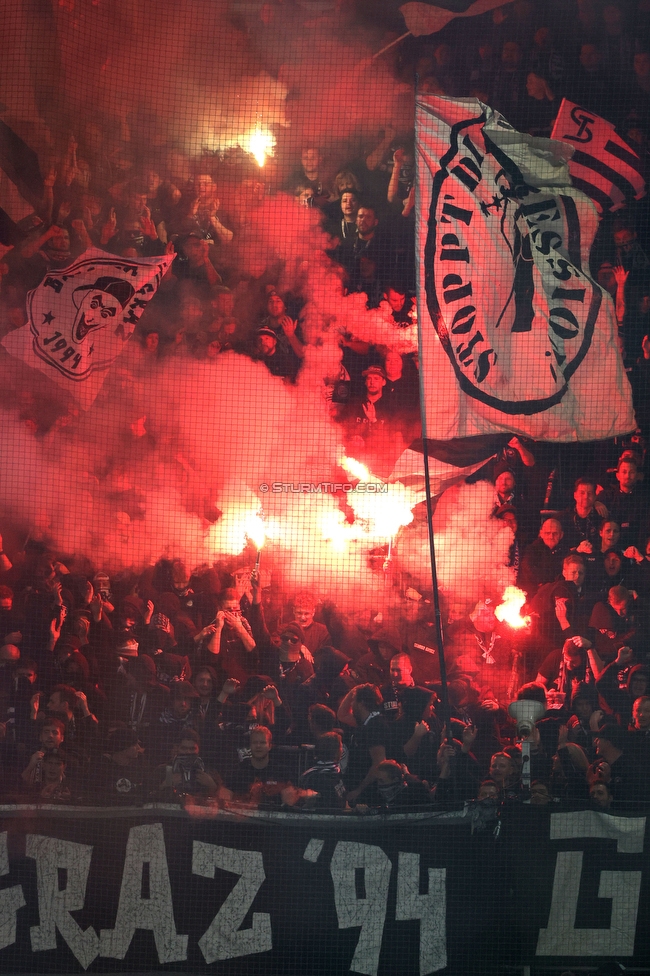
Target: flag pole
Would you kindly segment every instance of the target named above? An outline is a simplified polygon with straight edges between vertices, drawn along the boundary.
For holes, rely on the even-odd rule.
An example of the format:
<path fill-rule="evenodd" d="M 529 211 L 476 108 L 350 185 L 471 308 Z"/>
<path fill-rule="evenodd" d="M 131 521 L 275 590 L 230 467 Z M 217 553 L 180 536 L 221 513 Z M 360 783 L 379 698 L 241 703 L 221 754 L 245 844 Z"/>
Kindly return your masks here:
<path fill-rule="evenodd" d="M 423 375 L 420 369 L 419 381 L 420 385 L 420 406 L 425 484 L 425 498 L 431 573 L 436 641 L 438 648 L 441 691 L 440 698 L 442 726 L 447 728 L 447 739 L 451 744 L 453 737 L 451 731 L 447 672 L 444 648 L 444 641 L 436 560 L 433 524 L 433 509 L 430 476 L 428 445 L 426 434 L 426 423 Z M 419 308 L 421 296 L 420 287 L 420 274 L 417 278 L 416 298 L 418 310 L 418 344 L 421 362 L 421 319 Z M 419 208 L 419 167 L 416 167 L 416 208 Z M 419 90 L 419 78 L 416 74 L 416 98 Z"/>
<path fill-rule="evenodd" d="M 410 30 L 405 33 L 394 40 L 372 56 L 371 61 L 373 61 L 398 44 L 412 33 Z"/>
<path fill-rule="evenodd" d="M 443 632 L 434 542 L 432 498 L 431 491 L 427 439 L 423 437 L 423 446 L 426 508 L 432 584 L 436 639 L 438 646 L 441 692 L 442 725 L 447 728 L 447 738 L 451 743 L 452 737 L 450 723 L 450 712 L 446 663 L 445 657 Z"/>

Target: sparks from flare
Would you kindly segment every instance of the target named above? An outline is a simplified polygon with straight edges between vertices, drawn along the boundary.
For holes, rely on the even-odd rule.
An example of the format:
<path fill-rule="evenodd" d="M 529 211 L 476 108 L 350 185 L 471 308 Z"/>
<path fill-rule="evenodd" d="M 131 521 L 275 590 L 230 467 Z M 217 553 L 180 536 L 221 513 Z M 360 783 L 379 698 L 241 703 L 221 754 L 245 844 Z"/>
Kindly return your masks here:
<path fill-rule="evenodd" d="M 526 601 L 526 593 L 522 590 L 515 586 L 507 586 L 502 597 L 502 601 L 495 609 L 495 615 L 498 620 L 506 623 L 513 628 L 518 629 L 529 625 L 531 621 L 530 615 L 522 617 L 520 612 L 522 607 Z"/>
<path fill-rule="evenodd" d="M 257 127 L 248 134 L 246 150 L 254 156 L 261 169 L 265 164 L 267 156 L 272 156 L 276 141 L 272 133 L 258 125 Z"/>

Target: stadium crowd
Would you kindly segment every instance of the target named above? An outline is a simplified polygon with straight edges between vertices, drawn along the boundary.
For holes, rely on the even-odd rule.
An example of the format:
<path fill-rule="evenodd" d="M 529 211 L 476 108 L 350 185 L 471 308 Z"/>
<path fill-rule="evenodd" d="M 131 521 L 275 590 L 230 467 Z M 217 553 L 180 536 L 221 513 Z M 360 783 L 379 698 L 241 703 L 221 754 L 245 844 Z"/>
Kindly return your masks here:
<path fill-rule="evenodd" d="M 650 539 L 637 459 L 624 452 L 611 487 L 600 489 L 587 476 L 576 481 L 573 506 L 543 518 L 538 538 L 524 547 L 519 574 L 532 624 L 518 631 L 497 617 L 495 603 L 487 598 L 446 628 L 445 651 L 449 677 L 449 718 L 442 707 L 438 649 L 430 601 L 413 591 L 401 617 L 365 629 L 308 590 L 296 593 L 288 606 L 254 569 L 234 575 L 203 566 L 190 575 L 181 561 L 162 560 L 141 575 L 73 572 L 42 543 L 30 542 L 15 564 L 2 553 L 0 680 L 2 798 L 113 803 L 203 796 L 215 803 L 329 810 L 399 810 L 428 804 L 444 809 L 473 800 L 590 801 L 598 807 L 623 809 L 650 800 L 650 674 L 647 655 L 650 599 Z M 521 745 L 506 709 L 512 699 L 541 702 L 543 712 L 530 737 L 533 786 L 529 797 L 521 782 Z M 516 520 L 526 511 L 511 467 L 502 461 L 494 470 L 495 514 L 505 507 Z"/>
<path fill-rule="evenodd" d="M 439 654 L 430 595 L 405 591 L 402 613 L 371 627 L 337 611 L 335 593 L 323 599 L 307 588 L 287 601 L 254 572 L 236 574 L 228 566 L 186 568 L 180 560 L 162 560 L 146 571 L 109 575 L 85 552 L 85 567 L 38 541 L 0 556 L 0 776 L 2 801 L 134 803 L 202 796 L 209 803 L 312 810 L 401 811 L 420 806 L 445 809 L 469 802 L 584 802 L 605 810 L 650 802 L 650 529 L 645 440 L 649 432 L 650 310 L 650 227 L 645 200 L 602 220 L 591 271 L 615 300 L 621 350 L 634 391 L 639 430 L 628 444 L 610 444 L 582 471 L 560 470 L 545 447 L 515 438 L 476 476 L 494 484 L 494 517 L 508 522 L 514 535 L 510 555 L 532 622 L 517 631 L 495 616 L 496 600 L 482 599 L 461 619 L 445 621 L 445 650 L 449 674 L 449 715 L 441 705 Z M 316 210 L 344 292 L 361 294 L 389 327 L 376 342 L 347 331 L 340 336 L 341 369 L 322 383 L 330 417 L 344 426 L 350 447 L 366 446 L 384 430 L 405 446 L 419 435 L 419 406 L 415 295 L 413 137 L 386 124 L 373 145 L 340 157 L 305 144 L 285 179 L 265 185 L 238 153 L 187 159 L 173 147 L 138 145 L 137 135 L 95 119 L 83 121 L 44 174 L 44 191 L 29 218 L 3 227 L 0 300 L 3 333 L 24 325 L 26 292 L 93 245 L 126 258 L 175 253 L 174 264 L 138 324 L 139 369 L 181 357 L 214 360 L 232 350 L 262 362 L 289 385 L 298 382 L 308 338 L 301 317 L 306 298 L 298 286 L 287 294 L 276 266 L 253 278 L 232 257 L 251 212 L 267 198 L 284 192 L 289 205 Z M 613 121 L 647 166 L 650 135 L 650 6 L 646 3 L 517 3 L 404 46 L 395 59 L 395 78 L 430 93 L 480 97 L 523 132 L 548 136 L 563 95 Z M 506 707 L 516 698 L 541 702 L 546 711 L 531 735 L 531 790 L 521 787 L 521 749 Z M 55 417 L 32 397 L 6 404 L 37 437 L 48 431 Z M 220 180 L 232 184 L 234 171 L 240 172 L 229 211 L 220 206 Z"/>

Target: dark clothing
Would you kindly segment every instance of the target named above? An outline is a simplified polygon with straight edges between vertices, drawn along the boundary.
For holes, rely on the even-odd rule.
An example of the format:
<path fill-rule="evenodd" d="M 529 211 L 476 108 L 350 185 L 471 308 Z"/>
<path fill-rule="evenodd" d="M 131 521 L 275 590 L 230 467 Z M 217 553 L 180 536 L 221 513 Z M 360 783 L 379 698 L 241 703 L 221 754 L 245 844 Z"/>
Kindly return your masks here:
<path fill-rule="evenodd" d="M 635 647 L 636 624 L 631 617 L 621 617 L 609 603 L 599 602 L 594 605 L 589 621 L 589 625 L 595 633 L 594 643 L 597 652 L 604 662 L 610 662 L 616 659 L 619 648 L 625 645 Z"/>
<path fill-rule="evenodd" d="M 579 745 L 585 753 L 589 762 L 593 762 L 596 758 L 595 749 L 593 742 L 594 734 L 590 728 L 588 723 L 581 722 L 576 715 L 572 715 L 568 722 L 568 741 Z"/>
<path fill-rule="evenodd" d="M 441 739 L 439 723 L 434 718 L 426 720 L 431 730 L 419 739 L 417 749 L 414 755 L 408 757 L 403 748 L 405 743 L 411 739 L 414 729 L 414 724 L 403 720 L 396 721 L 391 728 L 392 738 L 391 757 L 398 762 L 407 766 L 410 772 L 422 780 L 426 780 L 429 784 L 433 784 L 437 778 L 437 755 Z"/>
<path fill-rule="evenodd" d="M 257 355 L 257 359 L 265 364 L 271 373 L 275 376 L 295 380 L 301 364 L 301 361 L 290 346 L 284 344 L 278 339 L 276 347 L 272 354 Z"/>
<path fill-rule="evenodd" d="M 562 522 L 564 529 L 564 540 L 568 548 L 575 549 L 585 540 L 591 543 L 595 551 L 600 550 L 600 542 L 599 529 L 603 520 L 594 507 L 586 517 L 579 516 L 574 507 L 566 510 L 562 517 Z"/>
<path fill-rule="evenodd" d="M 370 750 L 377 746 L 383 747 L 387 755 L 390 747 L 390 731 L 386 721 L 380 712 L 373 712 L 361 726 L 355 729 L 351 738 L 349 761 L 345 776 L 346 787 L 351 790 L 356 789 L 361 783 L 370 769 L 373 763 Z"/>
<path fill-rule="evenodd" d="M 601 701 L 605 709 L 617 716 L 623 728 L 631 721 L 633 700 L 628 690 L 628 682 L 630 666 L 620 665 L 614 660 L 602 671 L 596 685 Z"/>
<path fill-rule="evenodd" d="M 320 761 L 304 772 L 300 778 L 298 786 L 302 789 L 313 790 L 319 794 L 312 809 L 322 812 L 328 812 L 345 808 L 345 790 L 340 767 L 337 763 Z"/>
<path fill-rule="evenodd" d="M 308 627 L 303 626 L 302 628 L 305 639 L 304 643 L 313 656 L 317 657 L 318 651 L 324 646 L 331 643 L 330 633 L 325 625 L 314 620 Z"/>
<path fill-rule="evenodd" d="M 590 613 L 593 605 L 593 600 L 586 591 L 584 585 L 580 593 L 573 582 L 561 579 L 551 583 L 542 585 L 535 596 L 530 602 L 529 608 L 532 613 L 539 615 L 536 637 L 542 642 L 543 648 L 546 652 L 562 645 L 566 639 L 579 635 L 585 636 L 588 631 Z M 567 599 L 566 607 L 569 627 L 563 631 L 556 616 L 556 603 L 557 599 Z"/>
<path fill-rule="evenodd" d="M 593 682 L 593 676 L 586 660 L 586 653 L 582 664 L 576 668 L 570 669 L 564 661 L 563 650 L 560 648 L 553 651 L 547 656 L 539 667 L 539 672 L 546 680 L 548 689 L 554 690 L 565 696 L 563 704 L 569 705 L 575 692 L 580 684 Z"/>
<path fill-rule="evenodd" d="M 641 802 L 648 797 L 648 790 L 647 779 L 642 776 L 640 770 L 636 769 L 633 754 L 626 749 L 620 757 L 610 764 L 611 768 L 611 789 L 616 801 L 620 804 L 636 803 Z M 625 810 L 625 805 L 620 807 Z"/>
<path fill-rule="evenodd" d="M 619 547 L 622 551 L 629 546 L 638 545 L 644 517 L 648 509 L 647 499 L 643 498 L 638 488 L 629 493 L 622 492 L 618 486 L 606 490 L 601 497 L 609 512 L 609 517 L 620 525 L 621 533 Z"/>
<path fill-rule="evenodd" d="M 257 672 L 254 652 L 247 651 L 242 641 L 234 630 L 226 625 L 222 629 L 218 659 L 218 666 L 225 676 L 237 679 L 243 685 L 250 676 Z M 214 655 L 209 652 L 201 656 L 200 664 L 210 663 L 214 666 Z"/>
<path fill-rule="evenodd" d="M 352 401 L 345 407 L 341 418 L 347 427 L 349 436 L 360 436 L 365 440 L 377 435 L 386 429 L 391 419 L 391 413 L 390 404 L 383 395 L 373 403 L 366 399 Z M 372 419 L 374 407 L 374 419 Z"/>
<path fill-rule="evenodd" d="M 562 544 L 552 550 L 545 544 L 541 538 L 536 538 L 524 551 L 518 579 L 518 585 L 525 590 L 529 598 L 533 597 L 541 585 L 554 581 L 562 573 L 562 563 L 567 551 Z"/>
<path fill-rule="evenodd" d="M 416 776 L 406 775 L 401 784 L 396 784 L 386 788 L 379 787 L 378 791 L 381 798 L 380 808 L 389 813 L 405 812 L 411 809 L 429 806 L 432 802 L 431 794 L 425 785 Z"/>
<path fill-rule="evenodd" d="M 145 801 L 154 786 L 152 771 L 141 756 L 134 762 L 127 765 L 121 765 L 113 761 L 112 756 L 102 754 L 90 776 L 92 795 L 101 797 L 101 802 L 121 802 L 129 803 Z"/>
<path fill-rule="evenodd" d="M 250 758 L 246 758 L 228 774 L 226 785 L 237 797 L 248 797 L 260 790 L 260 801 L 264 800 L 272 805 L 279 805 L 281 801 L 280 795 L 281 791 L 290 781 L 290 776 L 284 764 L 280 762 L 271 754 L 268 765 L 262 769 L 253 768 Z M 259 787 L 253 787 L 258 782 Z"/>
<path fill-rule="evenodd" d="M 476 796 L 479 784 L 479 776 L 478 765 L 472 754 L 459 752 L 450 760 L 450 777 L 438 780 L 433 797 L 435 805 L 442 808 L 460 805 Z"/>
<path fill-rule="evenodd" d="M 282 700 L 291 696 L 292 689 L 300 685 L 314 674 L 314 669 L 310 662 L 301 654 L 298 660 L 294 662 L 281 662 L 279 650 L 276 646 L 271 645 L 259 655 L 259 672 L 269 676 L 278 689 Z"/>
<path fill-rule="evenodd" d="M 639 797 L 645 802 L 650 801 L 650 730 L 634 730 L 629 733 L 628 743 L 625 754 L 634 769 Z"/>

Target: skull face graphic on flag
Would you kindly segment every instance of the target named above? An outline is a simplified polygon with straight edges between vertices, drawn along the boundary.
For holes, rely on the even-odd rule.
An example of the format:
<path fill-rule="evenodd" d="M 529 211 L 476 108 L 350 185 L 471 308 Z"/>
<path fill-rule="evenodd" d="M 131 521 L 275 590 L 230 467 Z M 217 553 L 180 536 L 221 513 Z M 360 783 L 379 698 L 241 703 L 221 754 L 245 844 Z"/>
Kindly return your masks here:
<path fill-rule="evenodd" d="M 455 100 L 433 96 L 419 96 L 416 115 L 418 167 L 417 234 L 420 346 L 426 437 L 441 439 L 510 431 L 538 439 L 571 441 L 607 438 L 635 428 L 630 390 L 616 343 L 616 323 L 612 300 L 589 275 L 589 254 L 599 221 L 593 203 L 571 184 L 568 163 L 572 147 L 516 132 L 501 116 L 475 99 Z"/>
<path fill-rule="evenodd" d="M 152 297 L 173 259 L 173 254 L 152 258 L 124 259 L 92 247 L 68 267 L 47 274 L 38 287 L 29 293 L 27 301 L 28 324 L 4 337 L 3 344 L 9 353 L 49 376 L 74 396 L 86 410 L 93 404 L 108 371 L 130 337 L 140 316 Z"/>

